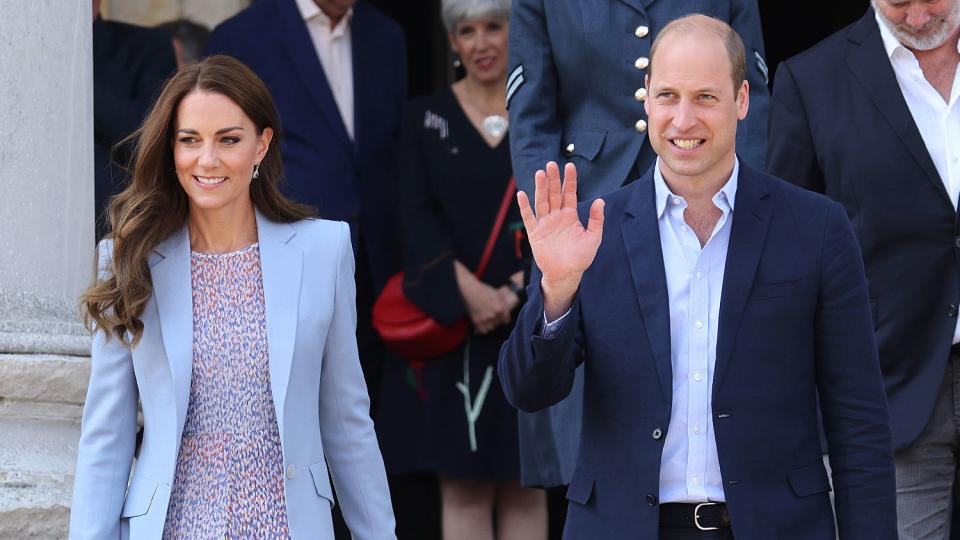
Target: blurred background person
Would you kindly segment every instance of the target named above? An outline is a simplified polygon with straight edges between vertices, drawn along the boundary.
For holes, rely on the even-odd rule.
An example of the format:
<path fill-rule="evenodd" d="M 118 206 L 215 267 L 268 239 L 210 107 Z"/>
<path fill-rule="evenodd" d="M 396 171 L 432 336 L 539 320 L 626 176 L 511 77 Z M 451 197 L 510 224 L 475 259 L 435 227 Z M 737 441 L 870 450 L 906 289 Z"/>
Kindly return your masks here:
<path fill-rule="evenodd" d="M 95 191 L 95 218 L 97 222 L 97 239 L 103 237 L 108 231 L 104 213 L 109 197 L 119 191 L 128 176 L 122 165 L 130 160 L 130 147 L 119 147 L 113 152 L 114 146 L 134 131 L 140 124 L 164 82 L 177 68 L 174 52 L 168 35 L 160 29 L 142 27 L 120 22 L 104 20 L 100 15 L 100 0 L 93 0 L 93 52 Z"/>
<path fill-rule="evenodd" d="M 159 27 L 170 33 L 173 47 L 175 51 L 178 69 L 181 69 L 188 64 L 199 60 L 203 57 L 203 52 L 210 35 L 210 30 L 203 25 L 190 20 L 183 18 L 160 24 Z"/>
<path fill-rule="evenodd" d="M 474 330 L 462 346 L 427 364 L 422 375 L 426 397 L 420 444 L 420 466 L 440 475 L 443 538 L 450 539 L 545 539 L 547 534 L 546 501 L 544 491 L 520 487 L 516 412 L 506 403 L 495 369 L 500 347 L 512 327 L 513 316 L 522 301 L 523 242 L 518 211 L 514 202 L 508 135 L 508 119 L 503 96 L 506 77 L 510 0 L 443 0 L 442 16 L 451 47 L 466 77 L 433 94 L 411 101 L 405 117 L 398 171 L 402 194 L 402 227 L 404 235 L 405 292 L 412 301 L 441 323 L 450 324 L 467 314 Z M 504 225 L 497 236 L 489 264 L 480 279 L 474 275 L 506 194 L 509 204 Z"/>
<path fill-rule="evenodd" d="M 234 58 L 215 56 L 182 70 L 169 81 L 138 133 L 130 184 L 110 202 L 109 217 L 113 232 L 100 245 L 100 277 L 81 298 L 87 319 L 94 327 L 90 380 L 79 443 L 70 530 L 71 538 L 290 538 L 335 538 L 331 510 L 334 499 L 328 476 L 332 471 L 342 510 L 355 539 L 395 539 L 394 520 L 385 473 L 369 413 L 369 400 L 357 359 L 352 249 L 347 224 L 311 219 L 313 209 L 282 196 L 277 188 L 282 176 L 278 117 L 267 88 L 258 77 Z M 131 479 L 139 401 L 143 409 L 144 438 Z"/>
<path fill-rule="evenodd" d="M 959 527 L 950 527 L 956 515 L 956 491 L 960 445 L 956 412 L 960 402 L 960 322 L 960 266 L 958 262 L 957 209 L 960 196 L 960 0 L 874 0 L 860 19 L 810 49 L 781 63 L 773 93 L 768 171 L 802 187 L 821 192 L 841 203 L 852 221 L 864 258 L 880 358 L 890 412 L 896 468 L 899 537 L 904 540 L 956 537 Z"/>

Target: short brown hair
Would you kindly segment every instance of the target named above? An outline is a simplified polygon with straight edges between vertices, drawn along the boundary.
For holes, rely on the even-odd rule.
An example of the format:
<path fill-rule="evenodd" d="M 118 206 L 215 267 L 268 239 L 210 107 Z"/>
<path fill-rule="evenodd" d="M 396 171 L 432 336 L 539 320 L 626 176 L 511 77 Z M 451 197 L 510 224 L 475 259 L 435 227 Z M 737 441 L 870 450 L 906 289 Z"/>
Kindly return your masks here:
<path fill-rule="evenodd" d="M 675 19 L 669 23 L 658 33 L 651 46 L 649 71 L 647 75 L 652 76 L 655 54 L 662 40 L 671 33 L 676 32 L 687 34 L 699 33 L 714 36 L 723 42 L 731 64 L 731 73 L 735 93 L 739 90 L 746 77 L 746 70 L 745 47 L 742 40 L 736 31 L 725 22 L 717 18 L 701 14 L 695 13 Z"/>

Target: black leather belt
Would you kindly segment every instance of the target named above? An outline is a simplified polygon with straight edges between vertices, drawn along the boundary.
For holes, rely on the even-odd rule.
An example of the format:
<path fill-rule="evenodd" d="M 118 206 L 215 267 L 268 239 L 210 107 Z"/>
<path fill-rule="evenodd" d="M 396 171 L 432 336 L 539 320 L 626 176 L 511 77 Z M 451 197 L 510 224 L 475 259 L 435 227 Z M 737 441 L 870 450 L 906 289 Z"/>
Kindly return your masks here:
<path fill-rule="evenodd" d="M 960 343 L 952 345 L 951 350 L 951 356 L 960 356 Z"/>
<path fill-rule="evenodd" d="M 725 503 L 719 502 L 706 502 L 702 503 L 666 503 L 660 505 L 660 518 L 659 527 L 664 528 L 693 528 L 701 530 L 710 530 L 727 529 L 731 527 L 729 514 Z"/>

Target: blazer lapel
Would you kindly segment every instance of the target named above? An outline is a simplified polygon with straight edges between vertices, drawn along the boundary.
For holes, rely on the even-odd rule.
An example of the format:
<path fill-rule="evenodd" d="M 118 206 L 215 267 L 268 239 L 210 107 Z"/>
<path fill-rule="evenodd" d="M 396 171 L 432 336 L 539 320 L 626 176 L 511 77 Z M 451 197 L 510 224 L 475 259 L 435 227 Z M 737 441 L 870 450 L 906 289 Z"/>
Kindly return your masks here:
<path fill-rule="evenodd" d="M 621 232 L 637 297 L 639 302 L 648 339 L 651 345 L 656 369 L 663 394 L 668 402 L 672 399 L 672 371 L 669 317 L 669 299 L 657 219 L 652 170 L 635 183 L 633 195 L 626 208 L 627 218 L 621 226 Z"/>
<path fill-rule="evenodd" d="M 258 211 L 256 215 L 261 259 L 262 277 L 264 294 L 271 387 L 281 437 L 283 441 L 284 431 L 283 413 L 286 393 L 290 377 L 298 320 L 299 295 L 301 287 L 302 252 L 299 248 L 288 243 L 295 234 L 295 229 L 289 224 L 272 222 Z"/>
<path fill-rule="evenodd" d="M 766 183 L 759 175 L 741 162 L 729 244 L 725 267 L 721 297 L 713 393 L 714 399 L 727 370 L 743 313 L 762 253 L 770 220 L 772 205 Z"/>
<path fill-rule="evenodd" d="M 953 208 L 953 206 L 900 89 L 895 73 L 886 52 L 872 7 L 850 32 L 846 58 L 848 66 L 864 90 L 863 94 L 872 100 L 880 113 L 911 153 L 917 163 L 946 202 Z"/>
<path fill-rule="evenodd" d="M 178 424 L 178 434 L 182 432 L 189 402 L 189 395 L 192 379 L 193 339 L 193 311 L 189 233 L 185 226 L 155 247 L 150 270 L 159 317 L 161 334 L 167 358 L 172 374 L 175 402 Z"/>
<path fill-rule="evenodd" d="M 351 22 L 351 40 L 354 98 L 354 152 L 359 153 L 364 140 L 367 115 L 366 105 L 375 101 L 377 97 L 367 93 L 375 91 L 372 83 L 377 79 L 364 71 L 379 64 L 374 47 L 378 43 L 371 37 L 376 30 L 368 27 L 367 6 L 361 3 L 353 5 L 353 16 Z"/>
<path fill-rule="evenodd" d="M 302 80 L 311 96 L 319 107 L 325 120 L 339 141 L 351 148 L 352 146 L 345 127 L 314 45 L 304 20 L 293 0 L 276 0 L 281 29 L 278 33 L 294 65 L 296 71 Z"/>

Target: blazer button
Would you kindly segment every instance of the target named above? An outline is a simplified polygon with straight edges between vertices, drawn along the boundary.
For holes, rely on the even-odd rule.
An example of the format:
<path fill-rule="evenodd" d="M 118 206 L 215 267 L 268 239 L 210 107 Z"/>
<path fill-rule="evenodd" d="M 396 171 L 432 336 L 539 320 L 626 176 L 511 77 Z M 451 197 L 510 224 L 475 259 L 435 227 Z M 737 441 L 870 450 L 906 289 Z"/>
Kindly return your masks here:
<path fill-rule="evenodd" d="M 640 70 L 646 69 L 648 67 L 649 63 L 649 59 L 646 57 L 639 57 L 635 62 L 635 67 Z"/>
<path fill-rule="evenodd" d="M 575 151 L 575 147 L 574 143 L 570 143 L 566 145 L 565 149 L 564 149 L 567 155 L 571 155 Z"/>
<path fill-rule="evenodd" d="M 647 123 L 645 120 L 641 119 L 636 122 L 634 127 L 638 132 L 642 133 L 646 131 L 647 127 Z"/>
<path fill-rule="evenodd" d="M 960 248 L 960 236 L 956 236 L 955 239 L 955 246 L 958 248 Z"/>
<path fill-rule="evenodd" d="M 635 33 L 636 37 L 641 38 L 642 38 L 646 37 L 649 33 L 649 29 L 647 26 L 641 25 L 636 28 Z"/>
<path fill-rule="evenodd" d="M 296 469 L 294 465 L 290 464 L 287 468 L 286 472 L 286 476 L 289 480 L 294 478 L 296 473 Z"/>
<path fill-rule="evenodd" d="M 948 318 L 956 318 L 958 315 L 958 308 L 956 305 L 952 304 L 948 306 L 948 308 L 947 312 Z"/>
<path fill-rule="evenodd" d="M 646 496 L 646 500 L 649 506 L 655 506 L 658 502 L 658 497 L 652 494 L 647 494 Z"/>
<path fill-rule="evenodd" d="M 660 440 L 662 437 L 663 433 L 661 429 L 662 428 L 656 428 L 652 433 L 652 438 L 655 440 Z"/>

